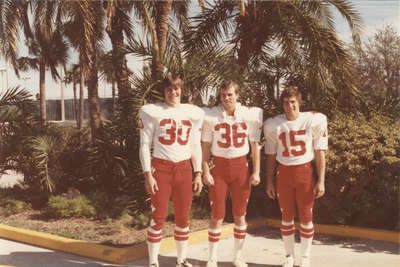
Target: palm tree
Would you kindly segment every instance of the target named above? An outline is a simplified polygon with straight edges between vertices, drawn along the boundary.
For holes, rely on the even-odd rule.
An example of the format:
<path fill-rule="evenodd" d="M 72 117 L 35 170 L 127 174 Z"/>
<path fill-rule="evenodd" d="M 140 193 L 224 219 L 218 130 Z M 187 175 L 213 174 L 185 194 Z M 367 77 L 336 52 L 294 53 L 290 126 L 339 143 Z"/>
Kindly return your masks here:
<path fill-rule="evenodd" d="M 68 72 L 67 70 L 66 72 L 66 76 L 65 78 L 66 84 L 72 83 L 73 87 L 73 93 L 74 97 L 73 101 L 74 111 L 74 116 L 76 121 L 76 125 L 79 126 L 80 125 L 81 127 L 80 118 L 80 112 L 82 112 L 82 117 L 83 115 L 83 110 L 81 111 L 78 106 L 77 91 L 77 83 L 80 83 L 80 72 L 79 65 L 77 64 L 73 64 Z M 80 97 L 83 98 L 83 96 Z"/>
<path fill-rule="evenodd" d="M 67 61 L 68 44 L 64 40 L 60 27 L 61 23 L 61 14 L 62 10 L 56 1 L 30 1 L 29 3 L 32 8 L 33 18 L 33 25 L 26 23 L 23 24 L 26 40 L 29 52 L 34 57 L 25 57 L 17 60 L 19 68 L 27 69 L 28 68 L 39 69 L 40 106 L 40 112 L 42 123 L 46 123 L 46 95 L 45 84 L 46 68 L 49 68 L 53 79 L 55 80 L 59 79 L 57 68 L 58 65 L 65 65 Z"/>
<path fill-rule="evenodd" d="M 127 66 L 127 62 L 124 49 L 125 45 L 124 38 L 132 39 L 134 34 L 133 27 L 130 14 L 131 14 L 134 8 L 138 6 L 137 1 L 124 1 L 118 0 L 116 1 L 104 1 L 104 5 L 106 9 L 107 19 L 107 24 L 106 31 L 111 41 L 112 47 L 112 65 L 116 70 L 114 74 L 118 89 L 120 100 L 124 100 L 129 96 L 131 89 L 129 81 L 129 71 Z"/>
<path fill-rule="evenodd" d="M 15 1 L 9 0 L 7 1 L 0 1 L 0 56 L 4 56 L 7 61 L 11 62 L 17 75 L 18 75 L 18 68 L 16 64 L 18 55 L 17 43 L 19 39 L 19 32 L 20 26 L 24 23 L 29 23 L 26 15 L 27 4 L 20 1 Z"/>
<path fill-rule="evenodd" d="M 79 60 L 81 68 L 81 91 L 83 88 L 83 83 L 85 79 L 88 87 L 88 99 L 89 105 L 90 123 L 92 134 L 92 140 L 96 139 L 102 126 L 98 93 L 98 81 L 97 56 L 98 52 L 101 48 L 101 41 L 104 35 L 103 24 L 105 16 L 101 1 L 68 1 L 64 3 L 66 11 L 69 17 L 69 21 L 65 23 L 65 33 L 72 44 L 79 52 Z M 80 118 L 79 122 L 82 123 L 83 118 Z M 83 110 L 83 106 L 81 102 L 81 110 Z"/>
<path fill-rule="evenodd" d="M 257 66 L 267 57 L 271 58 L 273 53 L 279 52 L 290 64 L 295 66 L 305 62 L 309 63 L 307 67 L 315 73 L 314 79 L 318 79 L 323 86 L 322 92 L 333 95 L 328 89 L 327 79 L 333 81 L 335 88 L 347 89 L 347 94 L 342 98 L 349 98 L 355 89 L 351 76 L 352 71 L 351 60 L 342 42 L 337 38 L 331 8 L 335 8 L 347 21 L 354 35 L 359 34 L 361 27 L 361 19 L 348 0 L 302 1 L 292 0 L 290 1 L 247 1 L 245 7 L 240 3 L 232 1 L 216 1 L 214 5 L 205 9 L 203 13 L 192 18 L 193 25 L 185 35 L 185 49 L 191 53 L 201 50 L 205 47 L 211 47 L 223 42 L 228 42 L 237 57 L 237 61 L 246 77 L 252 65 Z"/>

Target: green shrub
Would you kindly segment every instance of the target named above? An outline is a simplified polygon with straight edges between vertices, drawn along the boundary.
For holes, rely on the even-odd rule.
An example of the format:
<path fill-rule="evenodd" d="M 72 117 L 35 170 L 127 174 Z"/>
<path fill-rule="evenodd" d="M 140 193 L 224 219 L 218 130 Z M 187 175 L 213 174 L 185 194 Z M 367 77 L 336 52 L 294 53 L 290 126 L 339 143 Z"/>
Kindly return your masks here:
<path fill-rule="evenodd" d="M 134 229 L 140 230 L 145 228 L 149 226 L 150 220 L 150 214 L 146 213 L 137 213 L 133 215 L 132 220 L 132 225 Z"/>
<path fill-rule="evenodd" d="M 31 210 L 31 206 L 30 204 L 20 200 L 10 199 L 12 198 L 8 198 L 6 199 L 2 199 L 0 203 L 1 213 L 7 216 L 23 212 L 27 210 Z"/>
<path fill-rule="evenodd" d="M 108 192 L 97 190 L 88 194 L 88 198 L 92 204 L 96 211 L 97 217 L 102 218 L 111 217 L 112 219 L 116 219 L 121 217 L 125 214 L 129 214 L 129 200 L 124 196 L 115 197 Z"/>
<path fill-rule="evenodd" d="M 60 196 L 51 196 L 49 199 L 47 208 L 46 213 L 50 216 L 57 218 L 83 217 L 90 217 L 96 215 L 96 211 L 89 200 L 83 196 L 79 196 L 75 198 L 71 199 L 67 199 L 66 197 Z"/>
<path fill-rule="evenodd" d="M 368 119 L 359 114 L 353 115 L 338 114 L 335 118 L 329 121 L 329 149 L 327 157 L 326 195 L 318 201 L 315 213 L 319 222 L 346 224 L 393 229 L 399 226 L 399 206 L 400 200 L 399 191 L 400 169 L 400 120 L 393 121 L 386 117 L 379 115 L 375 115 Z"/>

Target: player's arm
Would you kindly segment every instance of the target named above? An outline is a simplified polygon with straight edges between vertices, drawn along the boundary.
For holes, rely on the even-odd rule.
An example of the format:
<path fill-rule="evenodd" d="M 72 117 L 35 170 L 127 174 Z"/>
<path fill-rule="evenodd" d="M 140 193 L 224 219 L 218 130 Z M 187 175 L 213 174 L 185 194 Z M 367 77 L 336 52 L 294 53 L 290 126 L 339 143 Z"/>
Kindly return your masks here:
<path fill-rule="evenodd" d="M 192 147 L 191 148 L 191 160 L 194 171 L 193 187 L 194 193 L 195 195 L 199 195 L 201 192 L 203 185 L 201 177 L 202 177 L 202 160 L 201 137 L 201 130 L 203 122 L 203 116 L 202 114 L 201 119 L 196 120 L 193 126 L 191 140 Z"/>
<path fill-rule="evenodd" d="M 277 163 L 276 162 L 276 154 L 269 154 L 267 155 L 266 164 L 266 180 L 267 178 L 266 185 L 266 192 L 268 196 L 272 199 L 275 199 L 276 197 L 276 192 L 274 184 L 275 171 Z"/>
<path fill-rule="evenodd" d="M 207 186 L 214 185 L 214 181 L 212 176 L 210 173 L 209 163 L 211 155 L 211 142 L 202 142 L 202 164 L 203 176 L 203 180 L 204 184 L 209 185 Z"/>
<path fill-rule="evenodd" d="M 314 193 L 316 198 L 318 198 L 322 197 L 325 193 L 325 178 L 326 166 L 325 151 L 323 150 L 316 150 L 314 151 L 315 155 L 315 160 L 318 178 L 317 182 L 314 188 Z"/>
<path fill-rule="evenodd" d="M 262 130 L 263 122 L 263 114 L 262 109 L 254 107 L 247 110 L 251 116 L 249 126 L 249 141 L 251 150 L 251 154 L 253 169 L 253 171 L 250 177 L 250 184 L 257 186 L 260 182 L 260 149 L 259 144 Z"/>
<path fill-rule="evenodd" d="M 258 142 L 256 142 L 250 141 L 251 151 L 251 155 L 252 161 L 253 171 L 250 177 L 250 183 L 255 186 L 259 184 L 260 182 L 260 151 Z"/>
<path fill-rule="evenodd" d="M 155 179 L 152 174 L 151 169 L 151 150 L 152 140 L 154 132 L 154 124 L 152 119 L 150 115 L 143 111 L 143 107 L 140 111 L 140 121 L 141 125 L 140 134 L 140 139 L 139 156 L 145 178 L 145 187 L 147 191 L 151 194 L 155 194 L 156 191 L 158 191 L 158 185 Z"/>
<path fill-rule="evenodd" d="M 264 122 L 264 126 L 265 148 L 265 153 L 267 157 L 266 160 L 266 193 L 271 199 L 275 199 L 277 195 L 276 194 L 276 190 L 274 184 L 275 172 L 277 164 L 277 159 L 276 161 L 277 154 L 278 140 L 274 126 L 273 119 L 269 119 Z"/>
<path fill-rule="evenodd" d="M 328 135 L 327 120 L 326 116 L 321 113 L 318 113 L 313 116 L 312 127 L 314 154 L 318 178 L 314 190 L 315 197 L 318 198 L 322 197 L 325 193 L 325 183 L 326 163 L 325 152 L 328 148 Z"/>

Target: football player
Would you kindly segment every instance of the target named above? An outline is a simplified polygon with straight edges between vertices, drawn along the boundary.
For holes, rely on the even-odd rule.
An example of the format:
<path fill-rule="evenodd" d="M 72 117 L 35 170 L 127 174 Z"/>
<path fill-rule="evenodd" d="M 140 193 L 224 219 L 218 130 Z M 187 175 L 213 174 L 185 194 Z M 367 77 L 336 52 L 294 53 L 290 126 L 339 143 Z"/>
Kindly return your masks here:
<path fill-rule="evenodd" d="M 174 237 L 177 249 L 177 267 L 193 266 L 186 260 L 186 255 L 189 233 L 189 213 L 193 193 L 200 194 L 203 185 L 201 179 L 201 130 L 204 114 L 203 110 L 194 105 L 181 103 L 181 98 L 183 91 L 183 81 L 178 76 L 168 75 L 160 86 L 164 94 L 164 102 L 144 105 L 140 111 L 140 121 L 141 125 L 140 136 L 140 159 L 145 178 L 145 188 L 151 195 L 151 207 L 152 211 L 150 225 L 147 232 L 147 240 L 150 266 L 159 267 L 158 255 L 162 237 L 162 229 L 167 213 L 169 200 L 172 195 L 175 221 Z M 193 192 L 192 188 L 192 165 L 194 170 Z"/>
<path fill-rule="evenodd" d="M 239 96 L 238 85 L 232 81 L 227 81 L 221 86 L 220 97 L 221 104 L 212 108 L 206 108 L 202 134 L 203 168 L 203 182 L 209 186 L 209 195 L 212 212 L 208 230 L 209 246 L 209 256 L 207 267 L 217 267 L 217 248 L 221 233 L 222 224 L 225 214 L 225 207 L 228 191 L 232 194 L 232 210 L 234 218 L 234 253 L 233 264 L 237 267 L 243 267 L 247 266 L 242 256 L 242 251 L 246 234 L 247 225 L 245 219 L 248 200 L 250 195 L 251 185 L 258 185 L 260 181 L 260 153 L 259 144 L 262 127 L 262 112 L 261 108 L 242 106 L 238 101 Z M 251 175 L 249 175 L 247 156 L 250 150 L 253 167 Z M 209 161 L 212 154 L 214 167 L 210 172 Z"/>
<path fill-rule="evenodd" d="M 299 213 L 301 242 L 300 247 L 300 267 L 310 267 L 310 254 L 314 230 L 312 219 L 314 199 L 324 196 L 325 190 L 325 170 L 326 166 L 325 151 L 328 147 L 327 124 L 327 119 L 325 115 L 315 112 L 299 112 L 302 101 L 301 94 L 297 87 L 288 87 L 282 92 L 281 101 L 285 113 L 268 119 L 264 122 L 265 150 L 267 157 L 267 165 L 266 174 L 267 178 L 266 193 L 272 199 L 278 198 L 282 214 L 281 233 L 286 253 L 283 267 L 293 267 L 294 263 L 295 227 L 294 222 L 296 203 Z M 314 183 L 311 162 L 315 159 L 318 180 Z M 274 186 L 274 175 L 277 167 L 276 190 Z"/>

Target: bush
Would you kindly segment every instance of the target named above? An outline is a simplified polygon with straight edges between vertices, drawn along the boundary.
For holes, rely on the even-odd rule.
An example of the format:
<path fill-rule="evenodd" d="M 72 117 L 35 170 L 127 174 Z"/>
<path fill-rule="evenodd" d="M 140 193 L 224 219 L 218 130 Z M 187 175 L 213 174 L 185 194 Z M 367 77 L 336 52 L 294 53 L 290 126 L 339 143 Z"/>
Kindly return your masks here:
<path fill-rule="evenodd" d="M 47 215 L 57 218 L 83 217 L 90 217 L 96 215 L 96 211 L 89 200 L 83 196 L 79 196 L 75 198 L 71 199 L 67 199 L 66 197 L 60 196 L 50 196 L 48 204 L 46 211 Z"/>
<path fill-rule="evenodd" d="M 129 214 L 129 200 L 124 195 L 117 197 L 114 196 L 108 192 L 97 190 L 88 194 L 88 198 L 92 204 L 96 211 L 97 217 L 102 218 L 111 217 L 112 219 L 116 219 L 121 217 L 125 215 L 125 214 Z"/>
<path fill-rule="evenodd" d="M 146 213 L 138 213 L 133 216 L 132 223 L 133 228 L 140 230 L 145 228 L 149 226 L 150 220 L 150 214 Z"/>
<path fill-rule="evenodd" d="M 7 216 L 23 212 L 27 210 L 31 210 L 31 205 L 23 201 L 19 200 L 11 199 L 12 198 L 8 198 L 6 199 L 2 199 L 0 203 L 0 208 L 1 208 L 0 212 L 5 215 Z"/>
<path fill-rule="evenodd" d="M 327 157 L 326 195 L 318 201 L 315 213 L 319 222 L 346 224 L 393 229 L 399 226 L 399 205 L 400 201 L 399 190 L 400 168 L 400 120 L 393 121 L 386 117 L 379 115 L 375 115 L 368 120 L 361 115 L 339 114 L 329 122 L 329 130 L 330 142 Z"/>

